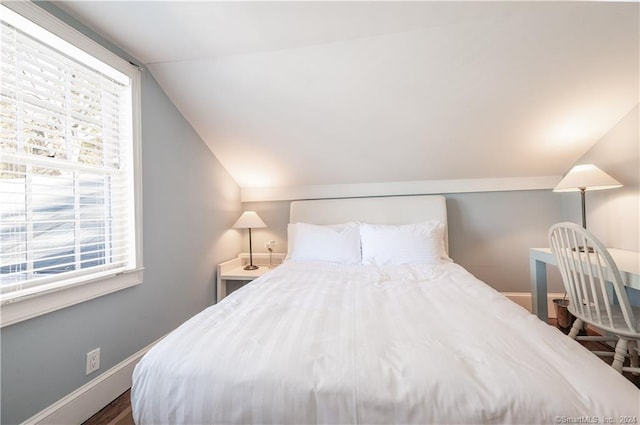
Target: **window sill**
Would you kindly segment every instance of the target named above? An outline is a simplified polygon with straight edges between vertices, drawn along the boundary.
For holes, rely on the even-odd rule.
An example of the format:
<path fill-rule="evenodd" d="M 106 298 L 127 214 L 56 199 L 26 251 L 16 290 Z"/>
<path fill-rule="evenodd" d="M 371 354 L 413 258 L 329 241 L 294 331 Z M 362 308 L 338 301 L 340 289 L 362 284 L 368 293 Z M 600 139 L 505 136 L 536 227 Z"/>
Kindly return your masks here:
<path fill-rule="evenodd" d="M 48 313 L 80 303 L 142 283 L 143 277 L 143 269 L 138 269 L 130 272 L 95 280 L 78 285 L 61 288 L 55 291 L 13 301 L 4 305 L 0 309 L 0 327 L 4 327 Z"/>

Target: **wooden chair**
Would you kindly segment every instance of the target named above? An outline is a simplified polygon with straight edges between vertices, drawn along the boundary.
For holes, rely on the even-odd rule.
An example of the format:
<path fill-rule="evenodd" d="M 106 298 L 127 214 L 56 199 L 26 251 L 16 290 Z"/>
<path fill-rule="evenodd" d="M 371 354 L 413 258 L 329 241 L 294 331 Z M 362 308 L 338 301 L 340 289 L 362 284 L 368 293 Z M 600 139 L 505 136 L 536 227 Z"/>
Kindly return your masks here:
<path fill-rule="evenodd" d="M 569 311 L 577 318 L 568 336 L 574 339 L 601 340 L 610 340 L 612 337 L 578 337 L 578 333 L 585 323 L 597 329 L 613 335 L 613 340 L 617 339 L 612 367 L 619 372 L 629 371 L 635 374 L 640 373 L 638 365 L 638 341 L 640 341 L 640 308 L 631 306 L 618 268 L 603 244 L 587 230 L 576 224 L 566 222 L 553 225 L 549 231 L 549 241 L 551 249 L 557 260 L 566 292 L 569 298 Z M 622 367 L 628 351 L 631 357 L 631 367 Z M 600 355 L 613 354 L 605 352 L 595 352 Z"/>

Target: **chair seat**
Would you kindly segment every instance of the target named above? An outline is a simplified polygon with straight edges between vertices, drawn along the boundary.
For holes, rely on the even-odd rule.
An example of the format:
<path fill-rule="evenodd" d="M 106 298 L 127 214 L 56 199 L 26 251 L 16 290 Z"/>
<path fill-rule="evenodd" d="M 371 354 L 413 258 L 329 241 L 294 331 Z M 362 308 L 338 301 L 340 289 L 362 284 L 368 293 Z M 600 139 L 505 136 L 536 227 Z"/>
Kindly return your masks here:
<path fill-rule="evenodd" d="M 602 323 L 599 323 L 597 316 L 597 309 L 593 304 L 590 309 L 593 318 L 590 318 L 586 315 L 581 315 L 573 308 L 571 302 L 568 307 L 568 309 L 573 315 L 587 323 L 599 329 L 634 339 L 640 339 L 639 331 L 640 329 L 640 307 L 636 307 L 630 306 L 636 321 L 634 330 L 629 330 L 623 315 L 621 307 L 618 305 L 611 305 L 613 323 L 611 327 L 605 306 L 600 307 L 600 312 L 602 319 Z"/>

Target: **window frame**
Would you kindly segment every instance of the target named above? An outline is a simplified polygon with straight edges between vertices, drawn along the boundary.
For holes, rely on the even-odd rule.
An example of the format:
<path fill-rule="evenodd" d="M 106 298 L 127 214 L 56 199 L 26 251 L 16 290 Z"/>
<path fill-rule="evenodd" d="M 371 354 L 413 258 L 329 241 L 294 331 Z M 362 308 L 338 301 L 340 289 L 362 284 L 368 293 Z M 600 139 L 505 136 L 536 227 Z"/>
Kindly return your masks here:
<path fill-rule="evenodd" d="M 142 283 L 143 279 L 142 214 L 142 178 L 141 155 L 141 86 L 140 69 L 31 2 L 4 2 L 1 7 L 6 7 L 101 61 L 123 73 L 131 78 L 131 88 L 133 160 L 133 194 L 135 251 L 136 263 L 134 268 L 125 272 L 116 273 L 107 271 L 80 276 L 74 279 L 69 279 L 69 284 L 49 290 L 45 289 L 29 295 L 14 298 L 8 297 L 2 301 L 0 308 L 0 327 L 7 326 L 83 302 Z"/>

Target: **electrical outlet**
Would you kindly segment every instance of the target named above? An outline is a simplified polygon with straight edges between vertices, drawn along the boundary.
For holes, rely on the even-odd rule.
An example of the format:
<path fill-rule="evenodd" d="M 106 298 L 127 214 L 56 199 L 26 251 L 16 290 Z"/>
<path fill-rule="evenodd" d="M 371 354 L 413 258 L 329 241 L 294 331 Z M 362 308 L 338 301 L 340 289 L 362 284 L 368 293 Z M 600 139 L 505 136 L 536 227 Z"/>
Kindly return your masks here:
<path fill-rule="evenodd" d="M 86 354 L 86 374 L 88 375 L 96 370 L 100 368 L 100 348 L 96 348 Z"/>

